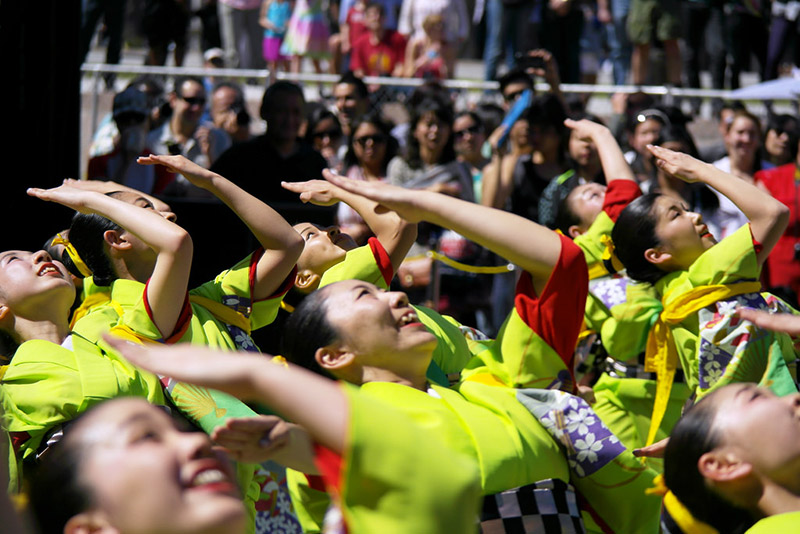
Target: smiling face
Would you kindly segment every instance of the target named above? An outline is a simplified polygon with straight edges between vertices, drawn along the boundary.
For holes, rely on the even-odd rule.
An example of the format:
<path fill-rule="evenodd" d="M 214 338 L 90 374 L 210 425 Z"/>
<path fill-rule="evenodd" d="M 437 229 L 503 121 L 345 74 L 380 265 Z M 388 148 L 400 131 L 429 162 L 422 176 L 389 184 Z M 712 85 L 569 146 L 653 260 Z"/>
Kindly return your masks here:
<path fill-rule="evenodd" d="M 333 95 L 340 122 L 345 133 L 349 133 L 350 126 L 355 120 L 366 112 L 369 106 L 369 100 L 360 96 L 356 86 L 348 83 L 338 83 L 333 90 Z"/>
<path fill-rule="evenodd" d="M 711 400 L 718 407 L 713 422 L 713 427 L 721 442 L 716 449 L 725 449 L 740 460 L 750 463 L 758 474 L 774 481 L 793 492 L 800 492 L 800 425 L 800 393 L 779 397 L 769 390 L 752 384 L 733 384 L 720 389 Z"/>
<path fill-rule="evenodd" d="M 10 309 L 14 315 L 21 317 L 35 317 L 39 312 L 38 308 L 42 306 L 67 313 L 74 299 L 75 291 L 71 276 L 60 262 L 53 261 L 49 254 L 43 250 L 34 252 L 12 250 L 0 253 L 0 307 Z"/>
<path fill-rule="evenodd" d="M 653 207 L 653 213 L 656 219 L 655 233 L 660 245 L 654 249 L 647 249 L 665 253 L 670 255 L 658 266 L 666 271 L 672 271 L 686 269 L 706 250 L 715 244 L 716 240 L 703 222 L 700 214 L 689 211 L 683 202 L 670 196 L 662 195 L 657 198 Z"/>
<path fill-rule="evenodd" d="M 414 131 L 414 138 L 419 144 L 421 151 L 425 150 L 432 154 L 440 155 L 444 149 L 450 135 L 450 125 L 440 119 L 432 110 L 423 114 L 416 123 Z"/>
<path fill-rule="evenodd" d="M 164 412 L 141 399 L 124 398 L 108 402 L 95 409 L 71 429 L 76 434 L 69 439 L 80 439 L 79 481 L 91 492 L 95 510 L 122 534 L 135 533 L 240 533 L 244 531 L 246 516 L 229 462 L 213 450 L 209 438 L 201 433 L 180 431 Z"/>
<path fill-rule="evenodd" d="M 476 123 L 474 119 L 469 115 L 461 115 L 455 119 L 453 127 L 454 145 L 456 153 L 468 159 L 480 154 L 481 147 L 486 139 L 485 133 L 481 125 Z"/>
<path fill-rule="evenodd" d="M 348 280 L 325 286 L 326 296 L 327 320 L 339 335 L 339 347 L 354 354 L 354 363 L 361 367 L 371 367 L 392 372 L 402 376 L 421 371 L 423 376 L 430 362 L 437 340 L 419 320 L 405 293 L 384 291 L 371 284 L 355 280 Z"/>
<path fill-rule="evenodd" d="M 186 80 L 182 84 L 171 97 L 171 104 L 173 108 L 173 112 L 178 120 L 186 124 L 197 125 L 205 109 L 206 95 L 204 87 L 200 84 L 193 80 Z"/>
<path fill-rule="evenodd" d="M 736 115 L 724 138 L 724 141 L 729 155 L 747 158 L 755 157 L 756 152 L 760 145 L 760 134 L 759 125 L 746 115 Z"/>

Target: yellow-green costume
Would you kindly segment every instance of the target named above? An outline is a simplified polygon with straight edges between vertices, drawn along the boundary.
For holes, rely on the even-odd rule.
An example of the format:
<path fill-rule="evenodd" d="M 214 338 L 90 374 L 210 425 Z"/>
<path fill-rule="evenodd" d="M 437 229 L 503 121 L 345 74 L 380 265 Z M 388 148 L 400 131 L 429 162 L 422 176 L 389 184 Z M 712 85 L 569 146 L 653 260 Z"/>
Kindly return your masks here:
<path fill-rule="evenodd" d="M 349 426 L 346 450 L 330 466 L 319 465 L 343 517 L 347 532 L 353 534 L 394 533 L 398 534 L 417 533 L 443 534 L 474 531 L 481 494 L 477 467 L 472 459 L 456 453 L 435 434 L 404 411 L 351 385 L 343 384 L 349 407 Z"/>
<path fill-rule="evenodd" d="M 788 534 L 800 532 L 800 511 L 796 511 L 767 517 L 759 521 L 752 527 L 746 531 L 746 534 L 774 534 L 779 533 Z"/>
<path fill-rule="evenodd" d="M 18 463 L 13 458 L 14 452 L 20 461 L 33 460 L 38 452 L 46 446 L 46 440 L 64 425 L 92 406 L 105 400 L 121 396 L 138 396 L 156 404 L 165 404 L 162 387 L 155 375 L 137 368 L 111 350 L 102 348 L 79 335 L 70 335 L 61 346 L 45 340 L 30 340 L 20 345 L 2 377 L 0 392 L 4 413 L 3 424 L 8 431 L 14 448 L 10 464 L 12 470 L 11 489 L 16 490 L 21 472 L 17 472 Z"/>
<path fill-rule="evenodd" d="M 257 351 L 249 332 L 274 320 L 283 297 L 294 278 L 294 273 L 289 276 L 276 294 L 264 300 L 253 301 L 252 294 L 256 265 L 263 251 L 259 249 L 210 281 L 189 292 L 187 303 L 174 332 L 165 334 L 160 332 L 152 321 L 146 296 L 145 285 L 137 281 L 118 279 L 111 284 L 110 300 L 93 308 L 75 324 L 74 330 L 95 339 L 112 328 L 120 335 L 129 335 L 136 339 L 170 343 L 187 342 L 225 349 Z M 165 379 L 164 386 L 169 398 L 182 413 L 209 434 L 230 417 L 253 417 L 257 413 L 237 399 L 221 392 Z M 247 500 L 257 504 L 259 516 L 255 519 L 260 532 L 269 531 L 274 525 L 294 518 L 282 511 L 292 510 L 286 494 L 284 469 L 273 462 L 267 462 L 253 475 L 254 465 L 239 464 L 239 479 L 245 488 Z"/>
<path fill-rule="evenodd" d="M 757 290 L 721 299 L 690 315 L 678 324 L 670 327 L 679 360 L 689 387 L 696 395 L 698 400 L 711 391 L 732 382 L 753 382 L 771 389 L 779 396 L 797 392 L 793 376 L 796 356 L 791 338 L 786 334 L 769 332 L 733 315 L 738 306 L 773 311 L 792 311 L 787 305 L 772 295 Z M 666 308 L 691 291 L 707 286 L 727 286 L 736 292 L 737 285 L 758 282 L 761 273 L 749 223 L 707 250 L 686 270 L 667 274 L 654 285 Z"/>
<path fill-rule="evenodd" d="M 644 352 L 649 331 L 663 308 L 652 285 L 636 283 L 623 274 L 610 274 L 603 263 L 606 247 L 619 212 L 640 194 L 638 184 L 624 180 L 613 180 L 608 187 L 603 209 L 588 230 L 573 240 L 583 251 L 590 272 L 589 289 L 584 318 L 586 333 L 598 335 L 605 350 L 613 362 L 596 362 L 601 369 L 611 367 L 610 372 L 602 372 L 593 387 L 596 401 L 591 407 L 628 448 L 643 447 L 646 443 L 652 415 L 656 388 L 655 377 L 643 372 L 638 360 Z M 676 383 L 672 389 L 666 413 L 659 428 L 656 440 L 665 439 L 679 418 L 684 404 L 690 393 L 684 383 Z M 659 458 L 647 460 L 660 470 L 663 463 Z"/>
<path fill-rule="evenodd" d="M 465 367 L 461 381 L 451 388 L 434 385 L 426 392 L 394 383 L 370 382 L 361 387 L 362 394 L 377 398 L 402 410 L 430 433 L 438 436 L 453 450 L 474 459 L 480 467 L 482 492 L 489 495 L 550 478 L 568 481 L 585 497 L 600 522 L 619 532 L 654 532 L 657 528 L 660 499 L 643 494 L 651 485 L 654 473 L 635 459 L 593 413 L 586 402 L 558 389 L 573 388 L 569 365 L 579 329 L 586 290 L 586 266 L 579 249 L 568 239 L 562 237 L 562 255 L 542 295 L 536 296 L 529 273 L 523 273 L 513 311 L 501 330 L 497 340 L 483 342 Z M 306 492 L 293 492 L 293 498 L 301 499 L 311 493 L 305 487 Z M 396 477 L 404 476 L 399 469 Z"/>

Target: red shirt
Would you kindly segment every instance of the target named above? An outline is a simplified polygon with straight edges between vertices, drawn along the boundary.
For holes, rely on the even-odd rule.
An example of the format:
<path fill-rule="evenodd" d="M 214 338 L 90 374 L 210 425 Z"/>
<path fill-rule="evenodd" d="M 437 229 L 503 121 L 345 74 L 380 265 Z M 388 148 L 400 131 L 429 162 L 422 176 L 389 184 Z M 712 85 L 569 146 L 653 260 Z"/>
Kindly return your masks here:
<path fill-rule="evenodd" d="M 390 75 L 397 64 L 402 64 L 405 55 L 406 39 L 400 34 L 393 30 L 385 30 L 383 37 L 377 44 L 373 45 L 370 34 L 365 34 L 354 43 L 351 53 L 350 68 L 354 71 L 361 71 L 366 76 L 373 76 Z"/>
<path fill-rule="evenodd" d="M 800 294 L 800 262 L 794 259 L 795 245 L 800 244 L 800 181 L 796 175 L 796 166 L 793 162 L 770 170 L 760 171 L 755 174 L 755 180 L 762 183 L 767 188 L 771 195 L 789 208 L 790 214 L 789 223 L 784 233 L 779 239 L 766 261 L 764 276 L 765 285 L 769 288 L 784 286 L 790 287 L 796 294 Z"/>
<path fill-rule="evenodd" d="M 364 24 L 364 9 L 358 9 L 354 6 L 349 9 L 345 21 L 348 27 L 349 35 L 348 37 L 350 46 L 354 46 L 354 43 L 364 35 L 368 34 L 368 30 Z"/>

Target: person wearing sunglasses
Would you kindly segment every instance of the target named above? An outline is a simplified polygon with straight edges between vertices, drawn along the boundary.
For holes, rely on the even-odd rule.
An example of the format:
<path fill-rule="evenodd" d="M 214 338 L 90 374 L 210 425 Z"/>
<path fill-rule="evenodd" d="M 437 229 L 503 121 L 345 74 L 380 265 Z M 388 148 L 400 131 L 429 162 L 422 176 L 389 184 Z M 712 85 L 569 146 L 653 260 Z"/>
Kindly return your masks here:
<path fill-rule="evenodd" d="M 353 124 L 353 133 L 348 142 L 347 150 L 344 160 L 344 167 L 346 176 L 353 179 L 369 181 L 385 181 L 389 161 L 398 153 L 398 142 L 391 134 L 391 126 L 381 118 L 379 114 L 374 112 L 370 112 L 356 120 Z M 343 232 L 352 236 L 357 243 L 362 244 L 373 234 L 360 215 L 353 209 L 345 203 L 338 203 L 337 222 Z"/>
<path fill-rule="evenodd" d="M 320 106 L 313 108 L 307 117 L 306 136 L 306 142 L 324 157 L 327 163 L 327 167 L 342 172 L 342 160 L 340 156 L 345 140 L 341 125 L 336 115 L 327 108 Z"/>
<path fill-rule="evenodd" d="M 157 154 L 181 155 L 205 168 L 209 168 L 220 155 L 231 146 L 230 136 L 224 131 L 209 124 L 202 123 L 201 118 L 206 108 L 207 96 L 202 80 L 195 77 L 182 77 L 175 80 L 174 89 L 168 97 L 172 115 L 161 127 L 151 131 L 148 135 L 146 144 Z M 198 197 L 206 197 L 205 192 L 185 181 L 182 176 L 176 175 L 174 180 L 164 189 L 164 194 L 175 196 Z"/>

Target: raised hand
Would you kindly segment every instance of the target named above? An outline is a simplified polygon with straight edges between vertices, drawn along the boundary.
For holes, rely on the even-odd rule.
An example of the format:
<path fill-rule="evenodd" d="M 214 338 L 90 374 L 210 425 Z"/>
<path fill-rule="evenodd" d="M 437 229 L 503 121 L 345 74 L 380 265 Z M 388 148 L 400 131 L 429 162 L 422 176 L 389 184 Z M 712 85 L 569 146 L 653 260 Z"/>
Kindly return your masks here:
<path fill-rule="evenodd" d="M 341 197 L 342 190 L 331 182 L 323 180 L 311 180 L 303 182 L 281 182 L 281 186 L 285 189 L 299 194 L 301 202 L 322 206 L 329 206 L 337 203 L 342 200 Z M 326 169 L 322 173 L 334 174 Z"/>
<path fill-rule="evenodd" d="M 142 165 L 162 165 L 172 172 L 181 174 L 194 185 L 203 188 L 208 188 L 212 179 L 218 175 L 193 162 L 181 155 L 152 155 L 139 157 L 136 162 Z"/>
<path fill-rule="evenodd" d="M 102 195 L 101 193 L 68 185 L 62 185 L 55 188 L 46 189 L 36 188 L 27 188 L 27 194 L 45 201 L 58 203 L 85 214 L 94 213 L 98 211 L 88 208 L 87 202 L 95 195 Z"/>
<path fill-rule="evenodd" d="M 686 182 L 691 183 L 701 181 L 704 175 L 704 170 L 707 169 L 708 165 L 684 153 L 678 152 L 662 147 L 652 145 L 648 145 L 647 148 L 652 153 L 655 158 L 655 164 L 660 168 L 669 174 Z"/>
<path fill-rule="evenodd" d="M 323 171 L 323 175 L 328 181 L 346 191 L 370 199 L 395 212 L 407 221 L 414 223 L 421 221 L 424 217 L 425 211 L 418 208 L 414 201 L 426 192 L 408 189 L 391 185 L 385 183 L 350 179 L 330 172 Z"/>

